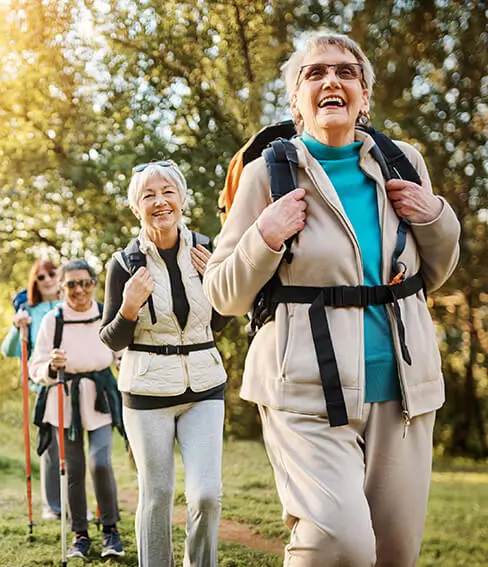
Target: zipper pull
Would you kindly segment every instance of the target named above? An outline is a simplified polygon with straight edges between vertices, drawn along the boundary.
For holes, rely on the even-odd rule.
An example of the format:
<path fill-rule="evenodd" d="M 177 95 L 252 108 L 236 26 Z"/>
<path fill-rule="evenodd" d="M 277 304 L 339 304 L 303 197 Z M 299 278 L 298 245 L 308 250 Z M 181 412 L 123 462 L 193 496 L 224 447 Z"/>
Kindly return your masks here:
<path fill-rule="evenodd" d="M 405 409 L 403 412 L 402 410 L 402 417 L 404 422 L 404 426 L 403 437 L 405 439 L 408 433 L 408 429 L 411 423 L 408 413 Z"/>

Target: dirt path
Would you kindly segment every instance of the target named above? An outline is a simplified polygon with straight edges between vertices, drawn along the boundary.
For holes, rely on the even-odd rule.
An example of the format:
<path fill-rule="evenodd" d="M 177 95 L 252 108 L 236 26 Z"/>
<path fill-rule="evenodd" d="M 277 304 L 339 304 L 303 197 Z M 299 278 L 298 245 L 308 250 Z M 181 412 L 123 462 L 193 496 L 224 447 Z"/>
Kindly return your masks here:
<path fill-rule="evenodd" d="M 219 538 L 226 542 L 238 544 L 255 550 L 273 553 L 280 555 L 282 554 L 284 545 L 282 541 L 278 539 L 268 539 L 256 532 L 248 525 L 232 520 L 221 518 L 219 532 Z M 119 503 L 125 508 L 134 513 L 137 505 L 137 491 L 124 491 L 124 493 L 119 495 Z M 186 511 L 184 506 L 179 505 L 174 507 L 173 523 L 179 527 L 185 528 Z"/>

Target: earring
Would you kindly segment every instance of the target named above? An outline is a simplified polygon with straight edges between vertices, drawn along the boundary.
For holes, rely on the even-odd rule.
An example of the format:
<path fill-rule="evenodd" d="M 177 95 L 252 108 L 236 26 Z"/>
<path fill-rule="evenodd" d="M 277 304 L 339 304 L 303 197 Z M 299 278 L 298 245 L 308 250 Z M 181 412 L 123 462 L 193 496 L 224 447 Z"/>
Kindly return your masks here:
<path fill-rule="evenodd" d="M 368 111 L 366 110 L 361 110 L 359 114 L 357 119 L 357 123 L 362 126 L 366 126 L 369 124 L 370 120 L 370 116 Z"/>
<path fill-rule="evenodd" d="M 299 111 L 297 110 L 292 110 L 292 113 L 291 111 L 293 121 L 295 124 L 299 124 L 303 122 L 303 119 Z"/>

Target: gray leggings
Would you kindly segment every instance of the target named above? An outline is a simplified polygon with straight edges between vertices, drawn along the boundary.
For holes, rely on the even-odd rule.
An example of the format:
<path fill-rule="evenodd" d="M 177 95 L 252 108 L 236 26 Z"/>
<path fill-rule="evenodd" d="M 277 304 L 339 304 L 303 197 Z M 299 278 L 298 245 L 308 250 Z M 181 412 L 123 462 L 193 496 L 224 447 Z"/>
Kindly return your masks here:
<path fill-rule="evenodd" d="M 187 505 L 187 519 L 184 567 L 217 567 L 218 528 L 221 509 L 221 473 L 224 400 L 207 400 L 199 402 L 152 410 L 137 410 L 124 407 L 124 423 L 138 471 L 139 499 L 136 517 L 136 534 L 140 567 L 174 567 L 171 537 L 171 526 L 175 479 L 174 462 L 174 445 L 177 440 L 181 452 L 185 473 L 185 493 Z"/>
<path fill-rule="evenodd" d="M 106 425 L 92 431 L 88 431 L 89 447 L 89 465 L 101 519 L 103 525 L 111 525 L 120 520 L 117 502 L 117 489 L 111 461 L 113 430 L 111 425 Z M 68 480 L 68 500 L 71 519 L 71 529 L 76 532 L 88 529 L 87 514 L 87 504 L 85 480 L 86 472 L 86 461 L 84 449 L 84 433 L 80 434 L 76 441 L 69 441 L 68 436 L 68 430 L 65 428 L 65 456 Z"/>

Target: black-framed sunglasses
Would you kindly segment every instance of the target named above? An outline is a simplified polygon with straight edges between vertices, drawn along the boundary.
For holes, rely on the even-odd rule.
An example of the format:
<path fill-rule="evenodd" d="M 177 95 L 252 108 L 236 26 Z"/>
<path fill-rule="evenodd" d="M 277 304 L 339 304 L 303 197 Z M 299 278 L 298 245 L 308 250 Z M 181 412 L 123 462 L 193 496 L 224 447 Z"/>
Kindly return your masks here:
<path fill-rule="evenodd" d="M 317 63 L 304 65 L 299 68 L 297 79 L 297 87 L 301 77 L 306 81 L 319 81 L 324 79 L 328 75 L 330 67 L 334 69 L 335 76 L 341 81 L 350 81 L 358 79 L 363 80 L 363 75 L 364 65 L 361 63 L 344 62 L 335 64 Z"/>
<path fill-rule="evenodd" d="M 140 164 L 132 168 L 132 173 L 139 173 L 145 170 L 147 167 L 155 165 L 163 167 L 167 167 L 174 166 L 175 162 L 171 160 L 163 160 L 159 161 L 156 161 Z"/>
<path fill-rule="evenodd" d="M 95 282 L 95 280 L 91 278 L 92 279 L 71 280 L 72 281 L 63 282 L 63 286 L 71 290 L 75 289 L 78 286 L 82 288 L 83 289 L 87 289 L 91 287 Z"/>
<path fill-rule="evenodd" d="M 54 278 L 56 275 L 56 271 L 51 271 L 47 274 L 39 274 L 36 276 L 36 280 L 39 282 L 41 282 L 45 280 L 48 275 L 50 279 Z"/>

